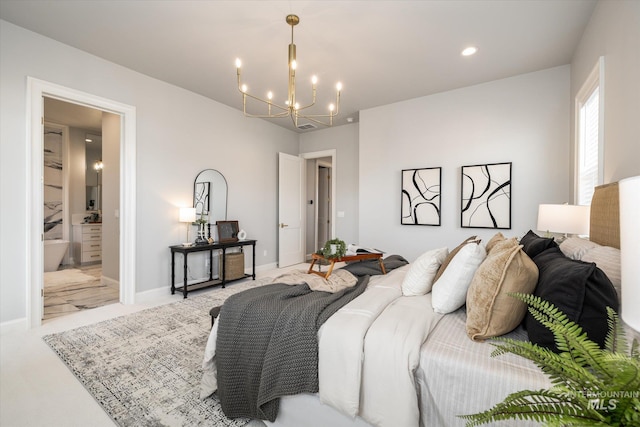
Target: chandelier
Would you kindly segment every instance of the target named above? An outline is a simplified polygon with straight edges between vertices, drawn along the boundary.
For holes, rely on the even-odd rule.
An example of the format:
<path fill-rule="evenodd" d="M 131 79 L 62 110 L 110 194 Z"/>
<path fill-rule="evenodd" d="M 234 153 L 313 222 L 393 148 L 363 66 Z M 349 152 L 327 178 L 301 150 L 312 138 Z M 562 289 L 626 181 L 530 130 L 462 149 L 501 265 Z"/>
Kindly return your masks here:
<path fill-rule="evenodd" d="M 290 117 L 297 128 L 299 119 L 306 119 L 314 123 L 326 126 L 332 126 L 334 117 L 338 115 L 339 110 L 340 94 L 342 87 L 341 83 L 337 83 L 336 88 L 336 102 L 329 105 L 327 114 L 310 114 L 304 113 L 307 109 L 314 106 L 316 101 L 316 93 L 317 77 L 313 76 L 311 80 L 312 99 L 310 104 L 305 106 L 300 106 L 296 97 L 296 78 L 295 74 L 297 66 L 296 55 L 296 46 L 293 41 L 293 34 L 294 26 L 300 22 L 299 17 L 291 14 L 286 17 L 287 24 L 291 26 L 291 43 L 288 48 L 288 66 L 289 70 L 288 87 L 288 95 L 284 105 L 279 105 L 273 102 L 273 93 L 269 91 L 266 99 L 250 94 L 246 85 L 241 83 L 241 63 L 240 59 L 236 59 L 238 89 L 242 95 L 244 115 L 248 117 L 267 118 L 277 118 Z M 247 112 L 247 97 L 266 105 L 266 114 L 251 114 Z"/>

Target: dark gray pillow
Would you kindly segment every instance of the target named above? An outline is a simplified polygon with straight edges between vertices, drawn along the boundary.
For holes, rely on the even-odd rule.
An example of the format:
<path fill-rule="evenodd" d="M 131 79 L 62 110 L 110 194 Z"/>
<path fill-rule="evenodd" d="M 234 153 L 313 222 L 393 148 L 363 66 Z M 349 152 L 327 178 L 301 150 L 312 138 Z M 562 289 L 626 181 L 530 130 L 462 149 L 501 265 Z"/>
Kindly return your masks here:
<path fill-rule="evenodd" d="M 539 270 L 539 278 L 534 294 L 551 303 L 563 312 L 571 320 L 579 325 L 591 340 L 603 347 L 608 330 L 606 307 L 610 307 L 617 312 L 619 308 L 617 293 L 611 282 L 603 271 L 598 268 L 595 263 L 589 263 L 567 258 L 557 246 L 544 251 L 533 259 Z M 535 319 L 528 311 L 524 321 L 531 342 L 558 352 L 555 342 L 553 333 Z"/>
<path fill-rule="evenodd" d="M 520 244 L 523 245 L 523 251 L 532 259 L 539 254 L 549 248 L 559 247 L 553 238 L 546 238 L 538 236 L 537 234 L 530 230 L 520 239 Z"/>

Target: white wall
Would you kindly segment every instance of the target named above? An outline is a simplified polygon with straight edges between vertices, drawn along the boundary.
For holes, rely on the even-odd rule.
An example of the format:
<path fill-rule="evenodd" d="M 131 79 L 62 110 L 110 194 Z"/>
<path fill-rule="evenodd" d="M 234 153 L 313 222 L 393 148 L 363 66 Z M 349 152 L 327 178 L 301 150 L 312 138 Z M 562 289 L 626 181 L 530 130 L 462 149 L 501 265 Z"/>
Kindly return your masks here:
<path fill-rule="evenodd" d="M 640 175 L 640 117 L 640 0 L 620 0 L 616 1 L 599 1 L 572 60 L 571 67 L 571 114 L 573 119 L 574 109 L 574 101 L 576 94 L 601 56 L 605 57 L 604 108 L 604 183 L 614 182 L 626 177 Z M 573 154 L 574 129 L 572 125 L 571 144 Z M 574 168 L 573 156 L 569 167 Z"/>
<path fill-rule="evenodd" d="M 451 248 L 470 235 L 476 234 L 486 240 L 497 232 L 492 229 L 460 228 L 460 180 L 461 166 L 512 161 L 512 230 L 501 230 L 506 236 L 519 236 L 536 227 L 538 203 L 561 203 L 569 200 L 569 175 L 566 167 L 569 153 L 569 66 L 563 66 L 371 109 L 360 112 L 359 163 L 359 235 L 361 243 L 405 256 L 410 262 L 427 249 L 446 246 Z M 442 167 L 441 199 L 442 226 L 400 226 L 400 209 L 401 169 Z"/>
<path fill-rule="evenodd" d="M 337 217 L 335 227 L 335 237 L 343 240 L 347 243 L 358 243 L 358 156 L 358 124 L 352 124 L 318 130 L 300 135 L 300 153 L 317 152 L 336 148 L 336 167 L 333 173 L 333 178 L 337 184 L 335 206 L 336 211 L 344 212 L 344 217 Z"/>
<path fill-rule="evenodd" d="M 137 111 L 137 145 L 136 292 L 163 287 L 169 292 L 170 256 L 168 247 L 184 240 L 184 225 L 178 222 L 178 207 L 192 204 L 193 182 L 198 172 L 207 168 L 217 169 L 225 175 L 229 185 L 229 219 L 237 219 L 250 237 L 258 240 L 256 265 L 274 264 L 276 259 L 276 215 L 277 151 L 298 155 L 298 134 L 261 120 L 244 118 L 240 112 L 204 97 L 138 73 L 0 20 L 0 163 L 0 323 L 23 319 L 26 315 L 26 261 L 27 201 L 26 174 L 28 163 L 26 81 L 29 76 L 136 107 Z M 232 75 L 229 85 L 235 84 Z"/>
<path fill-rule="evenodd" d="M 119 262 L 120 252 L 119 248 L 120 230 L 119 216 L 120 208 L 120 141 L 121 129 L 120 116 L 115 114 L 103 112 L 102 117 L 102 153 L 101 160 L 103 165 L 101 180 L 102 203 L 100 207 L 102 214 L 102 276 L 108 278 L 114 283 L 119 283 L 120 266 Z"/>

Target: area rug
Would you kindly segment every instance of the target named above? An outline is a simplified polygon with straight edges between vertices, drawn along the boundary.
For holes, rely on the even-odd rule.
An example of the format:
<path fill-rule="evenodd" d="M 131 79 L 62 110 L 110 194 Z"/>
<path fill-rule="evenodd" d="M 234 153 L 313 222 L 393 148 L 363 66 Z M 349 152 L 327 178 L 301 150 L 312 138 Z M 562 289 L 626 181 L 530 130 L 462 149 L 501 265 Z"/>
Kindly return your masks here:
<path fill-rule="evenodd" d="M 211 324 L 209 311 L 212 307 L 220 305 L 232 294 L 269 283 L 269 279 L 231 284 L 203 295 L 190 296 L 177 302 L 60 333 L 43 336 L 44 340 L 57 354 L 89 392 L 119 426 L 221 426 L 239 427 L 248 424 L 248 419 L 230 419 L 224 416 L 216 395 L 201 401 L 199 395 L 203 355 Z"/>

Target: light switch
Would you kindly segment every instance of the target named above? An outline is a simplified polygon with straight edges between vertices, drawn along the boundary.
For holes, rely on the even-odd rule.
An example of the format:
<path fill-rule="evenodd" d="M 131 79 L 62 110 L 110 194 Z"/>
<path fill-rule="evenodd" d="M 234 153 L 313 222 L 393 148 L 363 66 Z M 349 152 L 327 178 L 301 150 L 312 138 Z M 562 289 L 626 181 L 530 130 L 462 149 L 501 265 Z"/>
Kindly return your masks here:
<path fill-rule="evenodd" d="M 337 213 L 337 217 L 340 217 L 341 218 L 345 217 L 345 212 L 343 211 L 338 211 Z"/>

